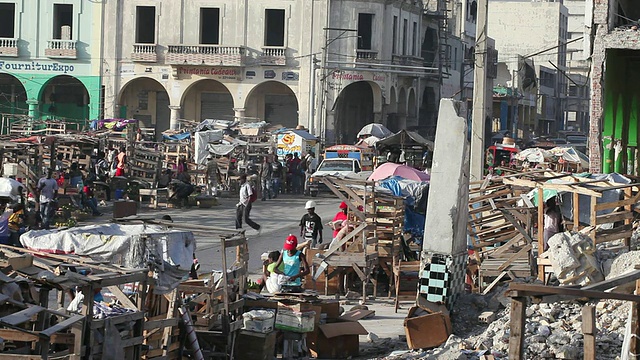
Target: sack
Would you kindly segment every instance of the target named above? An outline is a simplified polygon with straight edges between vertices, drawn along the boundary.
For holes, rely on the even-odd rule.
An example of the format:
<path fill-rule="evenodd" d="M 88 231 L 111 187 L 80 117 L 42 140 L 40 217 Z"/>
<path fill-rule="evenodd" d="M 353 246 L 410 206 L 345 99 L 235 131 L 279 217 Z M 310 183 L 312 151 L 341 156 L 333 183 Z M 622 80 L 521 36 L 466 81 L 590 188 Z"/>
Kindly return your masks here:
<path fill-rule="evenodd" d="M 257 199 L 257 192 L 254 186 L 251 187 L 252 192 L 249 199 L 249 203 L 252 203 L 256 201 Z"/>

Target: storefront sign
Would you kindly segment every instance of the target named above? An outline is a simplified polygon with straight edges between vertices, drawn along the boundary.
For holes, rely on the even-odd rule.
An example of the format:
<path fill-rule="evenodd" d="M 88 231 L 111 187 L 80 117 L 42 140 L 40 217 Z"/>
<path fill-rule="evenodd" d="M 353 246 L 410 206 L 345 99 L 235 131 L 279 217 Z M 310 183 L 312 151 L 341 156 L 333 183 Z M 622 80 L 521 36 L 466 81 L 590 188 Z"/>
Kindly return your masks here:
<path fill-rule="evenodd" d="M 177 67 L 178 76 L 193 75 L 202 76 L 214 79 L 221 80 L 242 80 L 242 75 L 241 71 L 237 69 L 214 67 Z"/>
<path fill-rule="evenodd" d="M 86 74 L 90 68 L 85 64 L 71 64 L 55 62 L 41 61 L 6 61 L 2 60 L 0 63 L 0 70 L 8 72 L 26 72 L 48 74 L 74 74 L 83 72 Z"/>
<path fill-rule="evenodd" d="M 284 134 L 278 134 L 277 153 L 278 157 L 282 157 L 288 154 L 292 154 L 296 152 L 300 155 L 302 152 L 303 138 L 292 133 L 288 133 Z"/>
<path fill-rule="evenodd" d="M 336 71 L 332 73 L 331 78 L 333 81 L 345 83 L 351 83 L 353 82 L 364 81 L 385 82 L 387 78 L 386 74 L 382 73 L 370 72 L 342 71 Z"/>

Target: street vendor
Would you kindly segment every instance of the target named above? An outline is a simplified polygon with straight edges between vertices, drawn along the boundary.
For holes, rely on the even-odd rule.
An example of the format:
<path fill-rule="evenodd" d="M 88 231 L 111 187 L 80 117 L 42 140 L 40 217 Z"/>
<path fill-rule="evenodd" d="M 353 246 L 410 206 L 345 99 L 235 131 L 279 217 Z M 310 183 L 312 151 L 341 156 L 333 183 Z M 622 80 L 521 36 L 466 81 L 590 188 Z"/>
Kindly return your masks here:
<path fill-rule="evenodd" d="M 298 244 L 296 236 L 290 234 L 285 241 L 283 247 L 283 251 L 277 262 L 273 267 L 275 273 L 282 274 L 288 277 L 288 282 L 283 286 L 297 287 L 301 286 L 301 278 L 310 273 L 310 269 L 305 256 L 300 250 L 297 250 L 297 244 Z M 279 268 L 282 263 L 284 263 L 284 270 L 280 272 Z"/>
<path fill-rule="evenodd" d="M 341 202 L 339 206 L 340 211 L 335 215 L 331 223 L 331 227 L 333 230 L 332 238 L 332 242 L 336 239 L 340 231 L 344 226 L 347 219 L 347 215 L 348 207 L 345 202 Z"/>

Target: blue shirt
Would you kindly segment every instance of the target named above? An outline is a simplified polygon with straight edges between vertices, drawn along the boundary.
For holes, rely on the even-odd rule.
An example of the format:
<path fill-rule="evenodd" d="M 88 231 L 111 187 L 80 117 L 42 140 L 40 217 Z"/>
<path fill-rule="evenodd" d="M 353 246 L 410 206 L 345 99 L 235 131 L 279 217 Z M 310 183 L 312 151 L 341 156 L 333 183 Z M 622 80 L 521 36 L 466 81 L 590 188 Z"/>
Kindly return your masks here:
<path fill-rule="evenodd" d="M 9 244 L 8 240 L 10 236 L 10 234 L 8 224 L 8 220 L 11 213 L 9 212 L 4 212 L 0 217 L 0 243 L 3 244 Z"/>
<path fill-rule="evenodd" d="M 284 275 L 291 277 L 300 274 L 300 256 L 301 252 L 298 251 L 292 256 L 289 255 L 289 251 L 284 250 L 282 255 L 284 266 L 284 272 L 283 270 Z M 294 280 L 289 282 L 289 284 L 298 286 L 301 285 L 301 280 L 299 277 Z"/>

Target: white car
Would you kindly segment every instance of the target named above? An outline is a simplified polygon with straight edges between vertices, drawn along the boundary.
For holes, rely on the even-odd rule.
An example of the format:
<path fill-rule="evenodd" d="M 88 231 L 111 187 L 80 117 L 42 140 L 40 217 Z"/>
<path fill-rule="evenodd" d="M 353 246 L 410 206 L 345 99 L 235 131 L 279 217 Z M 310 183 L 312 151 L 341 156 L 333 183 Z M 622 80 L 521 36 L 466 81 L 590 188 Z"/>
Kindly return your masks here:
<path fill-rule="evenodd" d="M 333 158 L 329 159 L 324 159 L 321 163 L 316 172 L 311 175 L 309 179 L 309 192 L 312 197 L 316 197 L 320 190 L 320 183 L 318 179 L 320 177 L 330 175 L 343 178 L 353 178 L 365 180 L 371 175 L 372 171 L 362 171 L 359 160 L 352 158 Z"/>

